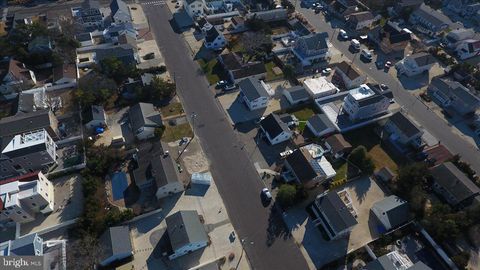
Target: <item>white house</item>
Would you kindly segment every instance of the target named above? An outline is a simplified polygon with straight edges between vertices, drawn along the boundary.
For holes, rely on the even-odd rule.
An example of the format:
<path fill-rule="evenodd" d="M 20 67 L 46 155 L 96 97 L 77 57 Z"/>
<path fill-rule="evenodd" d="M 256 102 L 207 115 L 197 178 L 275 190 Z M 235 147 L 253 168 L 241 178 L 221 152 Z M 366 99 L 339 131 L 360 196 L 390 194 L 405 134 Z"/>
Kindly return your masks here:
<path fill-rule="evenodd" d="M 136 137 L 140 140 L 142 140 L 154 137 L 155 135 L 154 133 L 155 129 L 163 125 L 161 117 L 159 112 L 155 110 L 154 106 L 150 103 L 139 103 L 129 108 L 129 115 L 130 125 Z"/>
<path fill-rule="evenodd" d="M 405 224 L 410 220 L 409 213 L 409 207 L 407 202 L 394 195 L 392 195 L 374 203 L 371 210 L 383 226 L 386 231 L 393 229 Z"/>
<path fill-rule="evenodd" d="M 260 122 L 260 127 L 263 132 L 270 143 L 270 144 L 275 145 L 281 143 L 290 139 L 293 133 L 289 128 L 287 124 L 283 122 L 277 114 L 272 113 Z"/>
<path fill-rule="evenodd" d="M 401 112 L 397 112 L 391 116 L 387 122 L 384 127 L 386 131 L 390 134 L 389 137 L 392 142 L 397 143 L 401 146 L 410 146 L 416 149 L 422 145 L 422 139 L 423 131 L 411 120 Z"/>
<path fill-rule="evenodd" d="M 351 89 L 357 87 L 358 87 L 366 81 L 366 76 L 361 74 L 354 66 L 344 61 L 340 62 L 342 63 L 338 63 L 335 67 L 335 78 L 340 79 L 343 83 L 346 89 Z"/>
<path fill-rule="evenodd" d="M 417 53 L 406 57 L 397 63 L 395 66 L 397 70 L 397 76 L 405 75 L 409 77 L 421 74 L 421 73 L 428 72 L 431 68 L 436 62 L 436 60 L 430 53 L 423 52 Z"/>
<path fill-rule="evenodd" d="M 54 207 L 54 189 L 53 185 L 42 172 L 36 171 L 37 172 L 28 173 L 18 177 L 4 180 L 0 186 L 0 198 L 3 206 L 0 210 L 0 223 L 7 223 L 11 222 L 20 223 L 26 223 L 34 220 L 37 213 L 47 214 L 53 211 Z"/>
<path fill-rule="evenodd" d="M 194 210 L 183 210 L 166 217 L 167 230 L 172 248 L 172 253 L 167 257 L 171 260 L 207 246 L 209 239 L 204 227 L 200 220 L 198 213 Z"/>
<path fill-rule="evenodd" d="M 125 23 L 129 23 L 133 21 L 132 20 L 129 8 L 126 3 L 121 0 L 112 0 L 111 5 L 110 3 L 111 15 L 112 21 L 117 24 Z"/>
<path fill-rule="evenodd" d="M 246 104 L 251 111 L 266 108 L 268 104 L 270 97 L 266 89 L 268 86 L 264 82 L 257 79 L 252 78 L 248 78 L 239 82 L 239 86 L 242 97 L 242 99 Z"/>
<path fill-rule="evenodd" d="M 319 77 L 315 78 L 311 78 L 304 80 L 303 84 L 305 88 L 312 98 L 315 99 L 324 97 L 335 94 L 340 91 L 334 84 L 328 81 L 327 81 L 325 77 Z"/>
<path fill-rule="evenodd" d="M 373 24 L 376 20 L 374 15 L 369 11 L 361 11 L 363 12 L 359 12 L 351 14 L 350 14 L 347 21 L 347 25 L 353 30 L 357 30 L 356 31 L 364 29 L 369 29 Z"/>
<path fill-rule="evenodd" d="M 292 51 L 302 64 L 304 66 L 309 66 L 314 64 L 318 62 L 326 60 L 329 56 L 328 35 L 327 33 L 316 33 L 298 38 Z"/>
<path fill-rule="evenodd" d="M 461 115 L 466 115 L 470 113 L 474 113 L 476 111 L 480 108 L 480 99 L 473 93 L 467 88 L 460 83 L 456 81 L 452 81 L 448 79 L 438 78 L 438 77 L 433 79 L 428 87 L 428 91 L 431 95 L 435 97 L 437 102 L 443 107 L 447 108 L 451 108 Z"/>
<path fill-rule="evenodd" d="M 351 90 L 350 90 L 348 95 L 344 98 L 343 109 L 349 116 L 351 121 L 358 121 L 367 119 L 372 118 L 378 115 L 382 114 L 387 113 L 389 108 L 390 102 L 393 97 L 392 91 L 382 91 L 377 87 L 371 87 L 368 85 L 364 84 L 359 87 Z"/>
<path fill-rule="evenodd" d="M 193 19 L 197 17 L 199 17 L 205 15 L 205 10 L 206 6 L 204 1 L 200 0 L 183 0 L 183 6 L 188 15 Z"/>
<path fill-rule="evenodd" d="M 107 125 L 107 116 L 103 107 L 104 106 L 96 105 L 92 105 L 86 112 L 85 117 L 84 115 L 85 127 L 88 129 L 93 129 L 97 127 L 106 127 Z"/>
<path fill-rule="evenodd" d="M 309 92 L 302 86 L 292 86 L 294 87 L 287 88 L 283 90 L 283 94 L 288 101 L 289 101 L 289 103 L 293 105 L 308 101 L 311 98 Z"/>
<path fill-rule="evenodd" d="M 421 6 L 413 11 L 410 16 L 409 21 L 412 24 L 417 28 L 417 30 L 426 34 L 434 35 L 438 34 L 449 27 L 452 22 L 447 16 L 425 4 L 422 4 Z"/>
<path fill-rule="evenodd" d="M 106 232 L 101 236 L 99 240 L 100 244 L 100 266 L 106 267 L 114 263 L 128 258 L 133 256 L 133 249 L 131 237 L 129 228 L 128 224 L 123 226 L 117 226 L 108 228 Z"/>
<path fill-rule="evenodd" d="M 204 25 L 209 28 L 206 28 L 205 40 L 204 44 L 207 49 L 218 50 L 224 48 L 227 44 L 227 42 L 224 36 L 216 27 L 211 25 L 212 24 L 206 24 L 208 25 Z"/>
<path fill-rule="evenodd" d="M 457 46 L 456 51 L 457 54 L 461 60 L 463 60 L 474 57 L 480 55 L 480 40 L 469 39 L 463 41 Z"/>
<path fill-rule="evenodd" d="M 325 231 L 331 240 L 340 238 L 348 234 L 358 222 L 357 221 L 352 213 L 354 213 L 353 207 L 351 204 L 351 200 L 348 200 L 350 205 L 346 205 L 345 200 L 341 199 L 338 193 L 334 191 L 329 191 L 331 192 L 321 194 L 317 197 L 311 207 L 312 211 L 317 218 L 313 221 L 316 226 L 320 225 L 324 227 Z M 342 190 L 344 194 L 343 198 L 349 199 L 348 191 Z"/>

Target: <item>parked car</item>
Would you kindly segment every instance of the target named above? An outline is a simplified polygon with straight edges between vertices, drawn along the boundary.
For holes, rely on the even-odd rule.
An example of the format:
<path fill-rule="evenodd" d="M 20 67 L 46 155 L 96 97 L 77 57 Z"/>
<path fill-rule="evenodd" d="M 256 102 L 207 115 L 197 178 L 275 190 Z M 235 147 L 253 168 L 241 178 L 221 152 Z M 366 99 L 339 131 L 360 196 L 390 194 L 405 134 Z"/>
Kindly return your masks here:
<path fill-rule="evenodd" d="M 321 73 L 323 73 L 321 74 L 326 76 L 329 75 L 332 71 L 332 69 L 330 68 L 326 68 L 324 69 L 323 69 Z"/>
<path fill-rule="evenodd" d="M 388 70 L 389 68 L 390 70 L 390 68 L 392 65 L 393 64 L 389 61 L 387 61 L 384 66 L 386 70 L 387 69 Z"/>
<path fill-rule="evenodd" d="M 380 89 L 384 91 L 385 91 L 389 89 L 389 86 L 385 84 L 380 84 Z"/>
<path fill-rule="evenodd" d="M 272 198 L 272 196 L 269 190 L 267 189 L 269 188 L 263 188 L 262 190 L 262 194 L 267 201 L 270 201 Z"/>
<path fill-rule="evenodd" d="M 221 80 L 217 82 L 216 86 L 218 87 L 222 87 L 226 85 L 227 85 L 228 82 L 224 80 Z"/>
<path fill-rule="evenodd" d="M 359 49 L 360 51 L 361 46 L 360 48 L 361 44 L 360 43 L 357 39 L 352 39 L 351 42 L 352 49 L 353 48 L 358 51 Z"/>
<path fill-rule="evenodd" d="M 363 49 L 361 52 L 361 56 L 365 59 L 370 62 L 371 60 L 372 62 L 373 56 L 370 50 L 367 49 Z"/>
<path fill-rule="evenodd" d="M 230 91 L 235 89 L 238 87 L 234 84 L 229 84 L 231 85 L 225 85 L 224 90 L 225 91 Z"/>
<path fill-rule="evenodd" d="M 349 37 L 348 36 L 346 31 L 342 29 L 340 29 L 339 34 L 340 38 L 345 39 L 343 40 L 348 40 Z"/>

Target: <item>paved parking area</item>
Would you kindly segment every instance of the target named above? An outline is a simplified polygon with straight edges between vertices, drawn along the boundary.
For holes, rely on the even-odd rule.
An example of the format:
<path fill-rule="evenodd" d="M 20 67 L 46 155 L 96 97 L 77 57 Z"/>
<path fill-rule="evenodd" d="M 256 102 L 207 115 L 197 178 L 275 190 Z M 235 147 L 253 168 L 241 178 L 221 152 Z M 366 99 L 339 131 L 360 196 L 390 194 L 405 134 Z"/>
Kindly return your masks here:
<path fill-rule="evenodd" d="M 95 142 L 95 145 L 99 145 L 103 144 L 104 145 L 109 146 L 113 137 L 120 136 L 124 136 L 126 144 L 131 144 L 134 140 L 134 136 L 131 130 L 128 125 L 128 120 L 127 116 L 129 107 L 121 109 L 117 111 L 111 111 L 107 112 L 107 124 L 108 128 L 100 136 Z"/>
<path fill-rule="evenodd" d="M 133 24 L 138 28 L 146 28 L 148 27 L 148 23 L 142 8 L 141 5 L 137 4 L 129 4 L 131 17 L 132 17 Z"/>
<path fill-rule="evenodd" d="M 312 201 L 307 201 L 302 204 L 288 210 L 284 216 L 284 219 L 293 236 L 300 247 L 303 254 L 311 259 L 317 268 L 342 257 L 355 250 L 378 238 L 379 234 L 376 230 L 378 221 L 370 213 L 371 206 L 376 202 L 383 199 L 385 195 L 381 188 L 377 185 L 375 181 L 367 177 L 364 177 L 351 181 L 339 189 L 345 188 L 348 192 L 353 202 L 352 203 L 358 215 L 357 219 L 358 223 L 353 229 L 349 236 L 336 240 L 328 241 L 324 240 L 319 229 L 314 225 L 305 208 Z"/>
<path fill-rule="evenodd" d="M 42 214 L 38 214 L 36 218 L 33 222 L 27 223 L 20 226 L 20 235 L 24 235 L 44 230 L 51 227 L 76 218 L 80 216 L 83 210 L 83 198 L 81 182 L 82 178 L 79 174 L 73 174 L 54 179 L 50 179 L 54 186 L 54 209 L 52 213 L 42 216 Z"/>

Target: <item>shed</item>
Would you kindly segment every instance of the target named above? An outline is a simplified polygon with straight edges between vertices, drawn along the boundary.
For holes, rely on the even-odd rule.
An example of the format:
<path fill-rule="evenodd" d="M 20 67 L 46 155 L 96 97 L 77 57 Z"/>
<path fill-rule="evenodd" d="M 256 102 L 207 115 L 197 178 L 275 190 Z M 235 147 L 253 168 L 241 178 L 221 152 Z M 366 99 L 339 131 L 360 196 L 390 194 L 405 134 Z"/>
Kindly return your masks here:
<path fill-rule="evenodd" d="M 210 172 L 206 172 L 204 173 L 193 173 L 191 177 L 191 183 L 193 184 L 210 185 L 213 179 L 211 174 Z"/>

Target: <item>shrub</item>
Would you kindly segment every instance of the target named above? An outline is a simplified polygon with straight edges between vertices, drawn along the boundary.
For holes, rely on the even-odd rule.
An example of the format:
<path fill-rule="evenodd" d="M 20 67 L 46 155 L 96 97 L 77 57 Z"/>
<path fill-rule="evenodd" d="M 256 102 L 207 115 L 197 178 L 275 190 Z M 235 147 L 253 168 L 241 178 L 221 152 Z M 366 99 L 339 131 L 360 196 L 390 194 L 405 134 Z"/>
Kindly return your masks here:
<path fill-rule="evenodd" d="M 288 184 L 284 184 L 282 185 L 281 185 L 277 194 L 277 199 L 280 204 L 286 207 L 293 205 L 295 201 L 297 195 L 297 191 L 295 187 L 295 186 Z"/>

